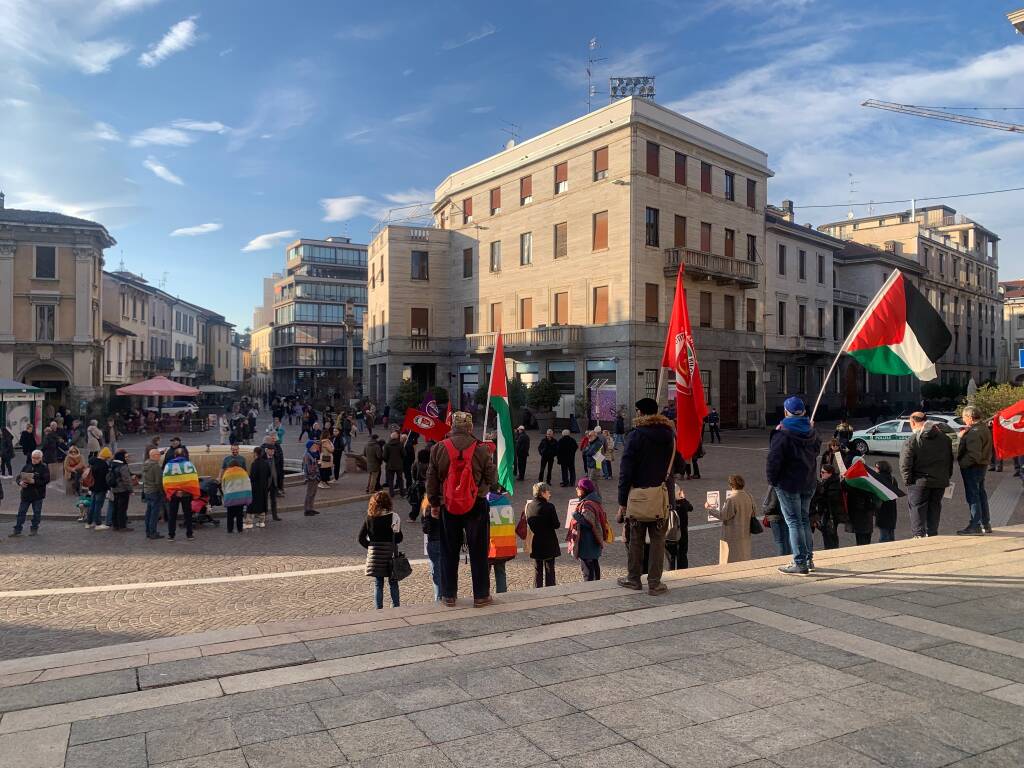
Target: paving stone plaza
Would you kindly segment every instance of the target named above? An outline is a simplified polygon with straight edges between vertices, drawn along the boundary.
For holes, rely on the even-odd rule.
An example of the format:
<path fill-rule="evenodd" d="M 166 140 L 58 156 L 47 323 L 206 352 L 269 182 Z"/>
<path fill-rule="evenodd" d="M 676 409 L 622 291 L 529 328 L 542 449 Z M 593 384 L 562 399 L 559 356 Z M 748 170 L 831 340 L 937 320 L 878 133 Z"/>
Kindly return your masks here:
<path fill-rule="evenodd" d="M 267 623 L 0 662 L 0 767 L 241 768 L 364 766 L 730 766 L 802 768 L 902 766 L 1015 767 L 1024 764 L 1024 567 L 1024 526 L 1010 526 L 983 538 L 940 537 L 819 553 L 817 574 L 797 581 L 776 572 L 780 558 L 672 572 L 667 595 L 652 597 L 595 582 L 510 594 L 493 607 L 446 609 L 431 605 Z"/>

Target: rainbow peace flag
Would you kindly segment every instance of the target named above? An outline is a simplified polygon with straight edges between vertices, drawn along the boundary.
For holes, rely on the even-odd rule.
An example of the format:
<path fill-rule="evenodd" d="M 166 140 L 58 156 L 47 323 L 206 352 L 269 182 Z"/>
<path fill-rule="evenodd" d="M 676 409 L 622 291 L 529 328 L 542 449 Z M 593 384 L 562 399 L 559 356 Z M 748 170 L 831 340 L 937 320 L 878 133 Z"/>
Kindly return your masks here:
<path fill-rule="evenodd" d="M 169 501 L 178 491 L 188 494 L 194 498 L 200 495 L 199 478 L 196 468 L 191 462 L 183 458 L 176 458 L 167 463 L 163 470 L 162 484 L 165 496 Z"/>
<path fill-rule="evenodd" d="M 505 494 L 488 493 L 487 497 L 490 519 L 490 540 L 488 558 L 498 560 L 507 560 L 515 557 L 517 553 L 514 514 L 510 497 Z"/>
<path fill-rule="evenodd" d="M 231 466 L 224 470 L 221 481 L 224 507 L 250 505 L 252 501 L 252 494 L 250 478 L 245 470 L 238 466 Z"/>

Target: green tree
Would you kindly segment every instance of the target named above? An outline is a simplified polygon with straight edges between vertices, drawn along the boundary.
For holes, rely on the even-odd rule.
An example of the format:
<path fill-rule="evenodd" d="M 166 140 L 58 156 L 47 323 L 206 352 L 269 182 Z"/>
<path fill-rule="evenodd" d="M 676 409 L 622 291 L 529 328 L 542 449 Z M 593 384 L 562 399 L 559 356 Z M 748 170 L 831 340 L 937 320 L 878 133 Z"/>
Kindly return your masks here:
<path fill-rule="evenodd" d="M 397 411 L 397 418 L 404 418 L 405 411 L 410 408 L 414 408 L 420 403 L 421 397 L 417 384 L 412 379 L 403 379 L 399 385 L 394 395 L 392 403 L 393 408 Z"/>
<path fill-rule="evenodd" d="M 524 383 L 518 378 L 513 378 L 508 384 L 508 395 L 510 408 L 515 409 L 520 409 L 526 404 L 528 389 Z"/>
<path fill-rule="evenodd" d="M 450 400 L 450 396 L 446 388 L 435 386 L 427 389 L 425 394 L 430 394 L 436 402 L 443 415 L 446 407 Z"/>
<path fill-rule="evenodd" d="M 542 378 L 527 390 L 527 403 L 533 408 L 546 411 L 555 407 L 561 401 L 561 394 L 555 385 L 548 378 Z"/>
<path fill-rule="evenodd" d="M 981 410 L 984 418 L 991 418 L 996 412 L 1015 404 L 1024 398 L 1024 387 L 1004 383 L 995 386 L 987 384 L 979 387 L 972 399 L 972 404 Z M 962 411 L 963 407 L 969 404 L 968 399 L 964 398 L 957 410 L 958 414 Z"/>

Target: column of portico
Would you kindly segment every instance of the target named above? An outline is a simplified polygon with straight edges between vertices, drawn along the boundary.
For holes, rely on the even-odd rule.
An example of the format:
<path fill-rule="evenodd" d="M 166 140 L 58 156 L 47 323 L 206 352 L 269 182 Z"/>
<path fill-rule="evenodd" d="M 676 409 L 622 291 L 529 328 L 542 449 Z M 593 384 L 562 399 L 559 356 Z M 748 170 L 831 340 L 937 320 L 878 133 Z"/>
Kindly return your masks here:
<path fill-rule="evenodd" d="M 14 375 L 14 345 L 15 339 L 13 323 L 14 311 L 14 262 L 16 247 L 15 242 L 0 242 L 0 378 L 12 379 Z"/>

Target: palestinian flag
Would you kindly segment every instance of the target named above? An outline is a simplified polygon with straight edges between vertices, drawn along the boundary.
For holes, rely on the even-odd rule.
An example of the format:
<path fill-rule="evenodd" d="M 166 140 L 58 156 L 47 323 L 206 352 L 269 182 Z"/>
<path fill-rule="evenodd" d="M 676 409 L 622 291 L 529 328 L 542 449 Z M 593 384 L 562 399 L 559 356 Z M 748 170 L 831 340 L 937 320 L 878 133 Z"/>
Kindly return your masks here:
<path fill-rule="evenodd" d="M 857 458 L 846 471 L 843 479 L 849 487 L 872 494 L 882 502 L 891 501 L 906 496 L 904 492 L 898 489 L 894 491 L 882 482 L 877 472 L 868 467 L 863 459 Z"/>
<path fill-rule="evenodd" d="M 850 354 L 869 372 L 878 374 L 901 375 L 912 374 L 922 381 L 930 381 L 938 377 L 935 364 L 949 347 L 952 337 L 941 316 L 899 270 L 894 270 L 858 321 L 840 351 Z"/>
<path fill-rule="evenodd" d="M 497 483 L 511 495 L 513 490 L 514 472 L 514 444 L 506 377 L 506 366 L 503 345 L 502 335 L 499 331 L 496 335 L 495 347 L 492 363 L 488 402 L 496 417 L 496 446 L 495 458 L 497 465 Z M 484 430 L 487 428 L 487 420 L 485 416 Z"/>

